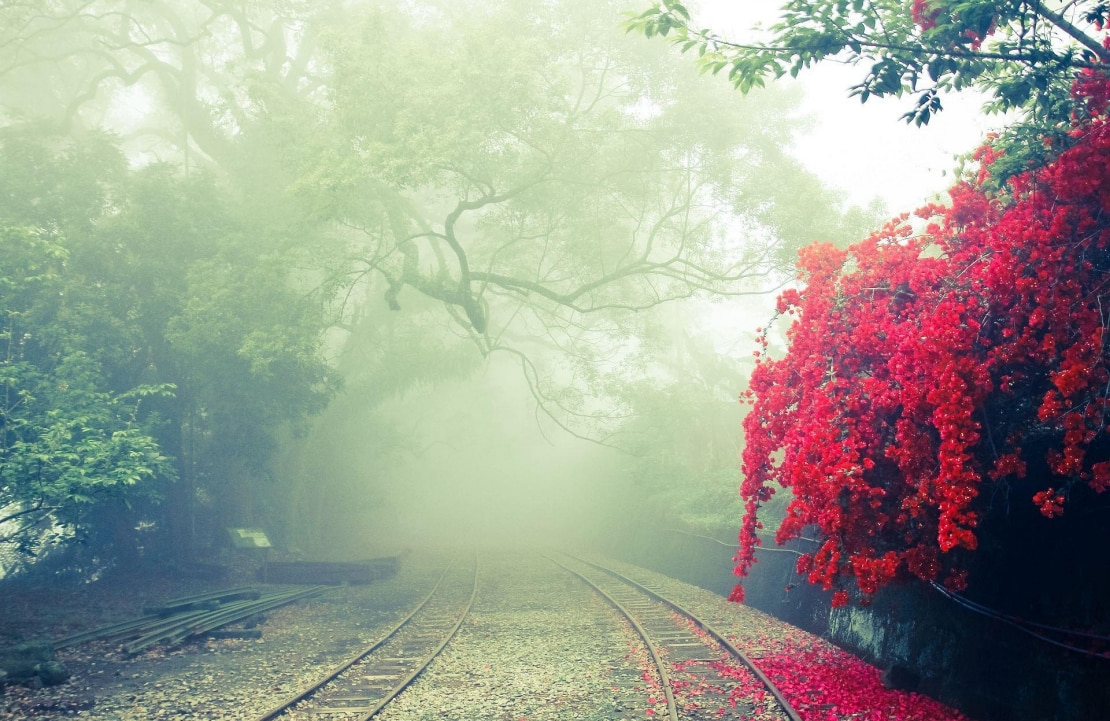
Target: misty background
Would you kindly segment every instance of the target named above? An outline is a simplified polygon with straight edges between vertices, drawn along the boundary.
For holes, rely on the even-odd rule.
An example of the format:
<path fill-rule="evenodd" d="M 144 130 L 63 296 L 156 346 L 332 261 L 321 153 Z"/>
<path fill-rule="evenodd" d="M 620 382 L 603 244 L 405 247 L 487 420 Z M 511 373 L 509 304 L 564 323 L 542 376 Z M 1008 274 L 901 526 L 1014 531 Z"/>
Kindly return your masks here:
<path fill-rule="evenodd" d="M 228 526 L 263 526 L 284 550 L 334 558 L 417 544 L 589 542 L 622 525 L 649 523 L 727 538 L 739 523 L 740 404 L 757 331 L 771 317 L 775 292 L 792 282 L 796 250 L 814 240 L 851 243 L 885 218 L 888 205 L 938 189 L 878 177 L 859 183 L 846 162 L 820 162 L 820 153 L 882 148 L 870 127 L 844 117 L 807 85 L 784 84 L 742 96 L 663 44 L 624 34 L 619 25 L 635 3 L 584 0 L 468 2 L 77 2 L 8 3 L 0 11 L 0 143 L 5 327 L 3 537 L 30 557 L 73 540 L 99 557 L 193 557 L 222 549 Z M 953 136 L 913 135 L 947 157 Z M 704 3 L 707 22 L 729 22 L 721 3 Z"/>

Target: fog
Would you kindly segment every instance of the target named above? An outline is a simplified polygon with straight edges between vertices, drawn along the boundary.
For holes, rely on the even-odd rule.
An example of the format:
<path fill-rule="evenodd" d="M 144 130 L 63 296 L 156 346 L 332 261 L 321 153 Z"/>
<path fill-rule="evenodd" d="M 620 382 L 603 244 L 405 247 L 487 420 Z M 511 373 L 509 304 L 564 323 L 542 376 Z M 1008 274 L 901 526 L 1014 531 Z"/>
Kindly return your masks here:
<path fill-rule="evenodd" d="M 0 13 L 0 142 L 5 330 L 1 541 L 37 555 L 64 538 L 122 555 L 193 559 L 226 551 L 227 527 L 264 527 L 284 553 L 321 557 L 360 556 L 414 545 L 602 543 L 633 523 L 652 523 L 729 536 L 738 521 L 740 406 L 756 330 L 772 315 L 774 293 L 791 282 L 797 249 L 817 239 L 846 244 L 878 222 L 875 209 L 852 203 L 798 158 L 799 131 L 814 124 L 798 88 L 773 87 L 743 96 L 661 43 L 621 31 L 627 3 L 585 0 L 469 2 L 232 3 L 152 2 L 134 6 L 102 1 L 6 5 Z"/>
<path fill-rule="evenodd" d="M 765 619 L 738 614 L 774 677 L 800 669 L 799 710 L 855 715 L 836 694 L 855 695 L 879 712 L 892 686 L 980 705 L 1019 698 L 1031 718 L 1041 703 L 1107 688 L 1099 656 L 1108 657 L 1106 518 L 1110 446 L 1106 445 L 1105 248 L 1106 0 L 1062 3 L 819 3 L 743 0 L 0 0 L 0 602 L 0 643 L 40 628 L 55 636 L 120 620 L 129 606 L 239 581 L 367 582 L 401 570 L 398 580 L 303 608 L 313 624 L 273 633 L 283 660 L 263 660 L 256 620 L 183 651 L 160 650 L 137 661 L 175 675 L 152 675 L 103 645 L 73 655 L 90 684 L 12 693 L 14 713 L 203 713 L 201 702 L 264 701 L 363 643 L 446 556 L 473 549 L 589 551 L 729 595 L 736 574 L 749 579 L 728 597 L 817 631 L 886 669 L 858 673 L 788 629 L 773 639 Z M 562 642 L 584 595 L 486 606 L 517 626 L 502 640 L 493 615 L 453 626 L 503 653 L 444 673 L 453 691 L 468 677 L 486 709 L 517 710 L 495 680 L 520 669 L 529 702 L 553 718 L 584 698 L 572 665 L 596 686 L 597 718 L 654 709 L 660 692 L 625 630 L 594 638 L 599 620 L 581 617 L 582 652 Z M 711 698 L 766 718 L 771 697 L 749 694 L 747 673 L 718 664 L 722 686 L 691 665 L 689 713 Z M 347 664 L 371 685 L 322 700 L 362 714 L 385 675 Z M 192 661 L 219 656 L 252 684 L 233 684 Z M 951 208 L 914 211 L 960 178 Z M 552 587 L 537 563 L 522 588 L 537 599 Z M 706 654 L 667 632 L 682 667 Z M 40 688 L 47 658 L 17 657 Z M 394 638 L 408 660 L 425 625 Z M 546 647 L 517 634 L 558 628 Z M 0 652 L 0 692 L 15 676 Z M 209 606 L 210 594 L 173 607 Z M 802 666 L 826 663 L 823 681 Z"/>
<path fill-rule="evenodd" d="M 379 374 L 351 375 L 344 394 L 320 415 L 307 435 L 291 442 L 278 466 L 296 498 L 288 526 L 297 530 L 292 545 L 315 555 L 349 557 L 368 547 L 386 552 L 409 547 L 612 545 L 633 523 L 670 524 L 729 535 L 740 510 L 737 498 L 740 406 L 736 399 L 744 378 L 751 332 L 730 332 L 713 324 L 714 308 L 697 304 L 676 304 L 643 328 L 645 343 L 634 352 L 625 347 L 620 353 L 627 365 L 619 365 L 605 383 L 593 382 L 592 421 L 584 426 L 529 383 L 517 357 L 502 354 L 476 360 L 462 341 L 446 330 L 447 344 L 460 354 L 461 375 L 432 383 L 422 380 L 385 389 L 374 387 Z M 534 349 L 528 362 L 549 363 L 573 382 L 572 364 L 549 349 Z M 410 340 L 403 317 L 384 313 L 379 334 L 389 336 L 401 326 L 403 342 Z M 379 393 L 384 395 L 371 404 L 358 399 Z M 564 405 L 577 397 L 572 393 L 562 396 Z M 412 361 L 424 354 L 410 347 Z M 441 359 L 452 354 L 438 346 Z"/>
<path fill-rule="evenodd" d="M 517 368 L 507 361 L 493 361 L 478 376 L 424 392 L 413 392 L 384 405 L 381 411 L 385 423 L 398 425 L 420 445 L 391 456 L 378 501 L 367 512 L 367 525 L 375 537 L 405 544 L 451 545 L 477 543 L 484 545 L 581 543 L 601 526 L 612 507 L 628 490 L 616 475 L 615 451 L 569 436 L 536 416 L 533 400 Z M 343 462 L 342 449 L 336 449 L 336 461 Z"/>

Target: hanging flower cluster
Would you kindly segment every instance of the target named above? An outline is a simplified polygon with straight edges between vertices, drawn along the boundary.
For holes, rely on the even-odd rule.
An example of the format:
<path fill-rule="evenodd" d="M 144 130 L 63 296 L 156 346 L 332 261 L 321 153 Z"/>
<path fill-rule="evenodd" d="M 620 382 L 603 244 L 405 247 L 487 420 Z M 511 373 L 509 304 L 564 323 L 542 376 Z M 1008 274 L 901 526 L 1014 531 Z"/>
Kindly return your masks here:
<path fill-rule="evenodd" d="M 833 605 L 846 603 L 852 582 L 865 598 L 896 578 L 913 576 L 961 590 L 966 586 L 965 555 L 977 548 L 978 502 L 984 484 L 1006 483 L 1026 475 L 1028 462 L 1046 466 L 1044 489 L 1030 499 L 1046 517 L 1060 516 L 1079 483 L 1100 493 L 1110 487 L 1110 459 L 1098 452 L 1110 410 L 1110 374 L 1106 327 L 1110 317 L 1110 124 L 1104 111 L 1110 83 L 1091 76 L 1077 90 L 1100 114 L 1073 131 L 1074 144 L 1044 168 L 1012 180 L 1005 202 L 981 189 L 996 155 L 989 147 L 979 151 L 979 178 L 952 189 L 950 207 L 931 206 L 918 211 L 919 222 L 904 215 L 846 251 L 820 244 L 804 249 L 799 262 L 803 291 L 788 290 L 778 299 L 778 314 L 792 317 L 788 354 L 779 361 L 768 358 L 766 335 L 745 400 L 753 405 L 745 421 L 742 497 L 747 501 L 735 572 L 745 576 L 755 560 L 757 511 L 780 484 L 795 494 L 775 539 L 781 543 L 816 525 L 823 543 L 798 561 L 798 571 L 826 589 L 837 589 Z M 1022 445 L 1049 450 L 1033 459 Z M 739 586 L 732 599 L 743 600 Z"/>

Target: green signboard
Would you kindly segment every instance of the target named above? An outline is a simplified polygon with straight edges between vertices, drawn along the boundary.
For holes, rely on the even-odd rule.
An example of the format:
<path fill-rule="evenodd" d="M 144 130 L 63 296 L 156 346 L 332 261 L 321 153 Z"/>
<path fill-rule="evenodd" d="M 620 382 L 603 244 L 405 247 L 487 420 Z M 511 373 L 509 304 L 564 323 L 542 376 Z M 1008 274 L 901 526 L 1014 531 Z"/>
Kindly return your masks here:
<path fill-rule="evenodd" d="M 227 528 L 234 547 L 240 549 L 269 548 L 273 546 L 263 530 L 258 528 Z"/>

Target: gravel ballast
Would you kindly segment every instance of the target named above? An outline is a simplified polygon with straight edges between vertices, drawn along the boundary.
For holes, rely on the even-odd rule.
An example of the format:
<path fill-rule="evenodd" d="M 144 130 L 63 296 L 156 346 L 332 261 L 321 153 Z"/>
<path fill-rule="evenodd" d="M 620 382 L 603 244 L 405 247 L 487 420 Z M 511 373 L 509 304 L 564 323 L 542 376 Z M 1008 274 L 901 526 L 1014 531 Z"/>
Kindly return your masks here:
<path fill-rule="evenodd" d="M 580 581 L 537 554 L 487 554 L 482 555 L 479 594 L 470 616 L 455 639 L 412 688 L 406 691 L 378 717 L 385 721 L 427 721 L 443 719 L 471 719 L 543 721 L 643 717 L 649 695 L 634 663 L 640 642 L 615 611 Z"/>
<path fill-rule="evenodd" d="M 367 585 L 337 587 L 315 597 L 269 612 L 262 626 L 262 639 L 209 639 L 168 647 L 158 647 L 129 659 L 116 644 L 94 642 L 58 651 L 57 658 L 74 674 L 66 684 L 45 688 L 8 687 L 0 703 L 0 719 L 49 718 L 78 718 L 118 721 L 133 719 L 190 719 L 238 721 L 252 719 L 375 640 L 397 617 L 401 610 L 411 608 L 431 586 L 443 568 L 443 559 L 421 556 L 407 559 L 395 577 Z M 121 603 L 113 591 L 87 590 L 86 617 L 95 618 L 94 626 L 138 615 L 117 614 L 96 605 Z M 137 609 L 180 594 L 181 588 L 170 584 L 144 598 L 130 598 L 126 605 Z M 42 635 L 51 639 L 79 629 L 59 625 L 46 628 Z"/>
<path fill-rule="evenodd" d="M 479 587 L 473 610 L 449 645 L 416 682 L 377 717 L 385 721 L 609 721 L 658 717 L 660 700 L 641 641 L 618 613 L 580 580 L 534 551 L 481 552 Z M 267 614 L 260 639 L 212 639 L 153 649 L 128 659 L 115 645 L 99 641 L 58 652 L 74 677 L 59 686 L 44 688 L 10 687 L 0 701 L 0 720 L 74 718 L 125 721 L 144 719 L 252 720 L 375 641 L 429 591 L 450 559 L 446 554 L 414 553 L 406 556 L 397 575 L 365 586 L 342 586 Z M 182 587 L 150 585 L 150 593 L 133 592 L 124 604 L 115 592 L 89 587 L 80 599 L 43 605 L 41 597 L 18 592 L 1 602 L 23 609 L 22 624 L 42 623 L 42 635 L 55 638 L 74 631 L 74 614 L 91 626 L 121 620 L 134 608 L 181 594 Z M 652 584 L 743 644 L 801 632 L 755 610 L 727 602 L 723 597 L 637 567 L 605 559 L 595 559 L 637 580 Z M 0 621 L 0 637 L 8 641 L 17 629 Z M 873 718 L 851 714 L 840 719 Z M 820 718 L 838 718 L 831 710 Z"/>

